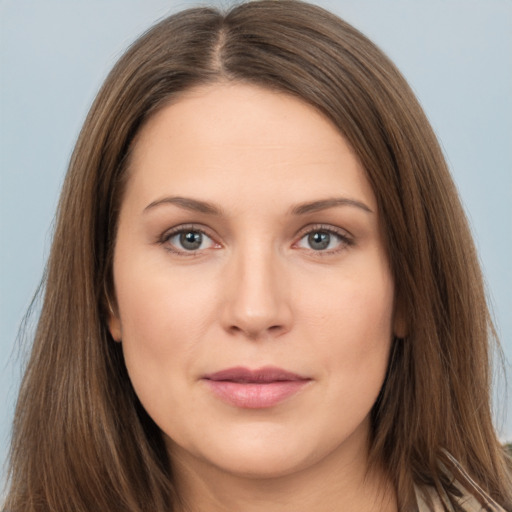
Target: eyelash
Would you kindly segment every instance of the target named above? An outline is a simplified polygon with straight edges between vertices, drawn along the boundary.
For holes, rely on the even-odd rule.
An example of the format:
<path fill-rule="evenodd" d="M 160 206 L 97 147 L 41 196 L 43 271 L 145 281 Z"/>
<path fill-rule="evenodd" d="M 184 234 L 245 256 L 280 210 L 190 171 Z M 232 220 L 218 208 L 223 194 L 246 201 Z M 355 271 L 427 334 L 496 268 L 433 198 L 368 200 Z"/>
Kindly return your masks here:
<path fill-rule="evenodd" d="M 334 249 L 324 250 L 304 249 L 317 256 L 323 257 L 337 254 L 345 249 L 354 245 L 354 240 L 343 230 L 330 225 L 318 224 L 305 228 L 300 232 L 298 240 L 292 246 L 297 246 L 305 237 L 313 233 L 325 233 L 329 235 L 333 235 L 339 240 L 339 246 Z M 200 234 L 209 238 L 216 247 L 221 247 L 208 232 L 201 226 L 192 224 L 188 225 L 182 225 L 165 232 L 157 241 L 168 251 L 179 256 L 186 257 L 196 257 L 201 255 L 201 252 L 208 249 L 188 250 L 178 249 L 169 242 L 174 236 L 191 232 Z"/>
<path fill-rule="evenodd" d="M 184 257 L 195 257 L 200 256 L 202 250 L 190 250 L 190 251 L 178 249 L 168 242 L 175 236 L 181 234 L 193 232 L 194 233 L 198 233 L 211 239 L 215 246 L 220 246 L 220 244 L 216 243 L 213 237 L 209 235 L 207 231 L 203 227 L 192 224 L 181 225 L 163 233 L 157 242 L 160 244 L 168 251 L 176 255 Z"/>
<path fill-rule="evenodd" d="M 315 256 L 324 257 L 335 255 L 348 248 L 354 245 L 355 243 L 354 239 L 344 230 L 331 225 L 319 224 L 309 226 L 303 229 L 300 233 L 298 241 L 294 243 L 294 247 L 307 236 L 313 233 L 326 233 L 332 236 L 333 234 L 338 240 L 339 246 L 333 249 L 327 250 L 320 250 L 308 249 L 310 253 L 314 254 Z"/>

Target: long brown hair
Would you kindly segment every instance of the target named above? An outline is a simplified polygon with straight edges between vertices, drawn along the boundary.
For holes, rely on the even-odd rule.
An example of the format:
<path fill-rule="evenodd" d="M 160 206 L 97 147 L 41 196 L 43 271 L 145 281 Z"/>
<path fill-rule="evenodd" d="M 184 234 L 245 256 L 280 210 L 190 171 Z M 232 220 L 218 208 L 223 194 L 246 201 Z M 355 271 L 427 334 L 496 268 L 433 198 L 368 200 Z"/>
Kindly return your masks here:
<path fill-rule="evenodd" d="M 165 19 L 137 40 L 114 67 L 94 102 L 75 147 L 60 200 L 53 243 L 47 269 L 43 305 L 31 355 L 21 387 L 15 418 L 10 464 L 10 486 L 5 507 L 11 511 L 87 512 L 104 510 L 168 512 L 179 497 L 174 494 L 169 462 L 159 430 L 137 401 L 126 371 L 120 346 L 112 340 L 106 327 L 108 296 L 115 306 L 111 275 L 117 221 L 132 140 L 146 120 L 185 89 L 223 79 L 255 84 L 301 97 L 333 121 L 352 146 L 366 170 L 378 202 L 399 305 L 408 321 L 407 338 L 394 341 L 386 382 L 372 411 L 371 461 L 385 464 L 395 485 L 401 510 L 408 510 L 414 504 L 413 483 L 442 486 L 445 482 L 437 464 L 444 448 L 459 460 L 476 482 L 506 508 L 512 509 L 512 484 L 507 462 L 493 429 L 490 407 L 490 346 L 494 338 L 475 249 L 461 205 L 437 141 L 420 106 L 402 76 L 382 52 L 353 27 L 318 7 L 292 0 L 266 0 L 240 4 L 224 14 L 210 8 L 190 9 Z"/>

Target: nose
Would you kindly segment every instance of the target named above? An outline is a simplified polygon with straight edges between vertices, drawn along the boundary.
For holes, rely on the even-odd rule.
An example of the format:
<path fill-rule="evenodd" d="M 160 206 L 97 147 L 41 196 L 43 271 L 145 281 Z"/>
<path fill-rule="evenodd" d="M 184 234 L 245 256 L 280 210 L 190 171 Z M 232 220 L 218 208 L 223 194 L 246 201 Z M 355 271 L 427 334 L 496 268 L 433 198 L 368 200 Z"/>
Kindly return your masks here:
<path fill-rule="evenodd" d="M 288 298 L 290 294 L 289 284 L 283 262 L 267 248 L 258 250 L 253 247 L 234 255 L 230 263 L 230 267 L 225 276 L 224 285 L 224 291 L 225 297 L 222 314 L 222 321 L 224 328 L 232 334 L 238 334 L 253 340 L 278 337 L 291 329 L 292 321 L 292 313 L 290 302 Z"/>

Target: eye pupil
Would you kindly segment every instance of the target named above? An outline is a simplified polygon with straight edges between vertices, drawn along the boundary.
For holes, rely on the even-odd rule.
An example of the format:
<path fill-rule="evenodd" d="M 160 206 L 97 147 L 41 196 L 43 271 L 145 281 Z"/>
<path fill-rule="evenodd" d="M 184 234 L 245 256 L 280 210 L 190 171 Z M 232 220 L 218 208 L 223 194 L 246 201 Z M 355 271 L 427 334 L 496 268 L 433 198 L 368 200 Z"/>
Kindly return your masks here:
<path fill-rule="evenodd" d="M 200 232 L 188 231 L 189 232 L 184 232 L 180 234 L 179 240 L 182 247 L 187 250 L 194 250 L 199 249 L 202 243 L 202 235 Z"/>
<path fill-rule="evenodd" d="M 321 231 L 316 231 L 308 235 L 308 242 L 311 248 L 315 250 L 321 250 L 326 248 L 329 246 L 331 237 L 329 233 Z"/>

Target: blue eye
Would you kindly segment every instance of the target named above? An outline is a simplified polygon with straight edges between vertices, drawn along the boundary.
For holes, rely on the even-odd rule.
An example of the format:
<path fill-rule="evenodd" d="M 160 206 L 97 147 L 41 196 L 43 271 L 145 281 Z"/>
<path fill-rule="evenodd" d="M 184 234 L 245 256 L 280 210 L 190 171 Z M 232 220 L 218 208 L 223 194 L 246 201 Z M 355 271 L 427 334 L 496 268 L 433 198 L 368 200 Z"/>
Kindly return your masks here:
<path fill-rule="evenodd" d="M 212 247 L 215 245 L 213 240 L 201 231 L 193 229 L 182 229 L 167 236 L 165 241 L 173 247 L 177 252 L 190 252 L 207 249 Z"/>
<path fill-rule="evenodd" d="M 305 234 L 298 243 L 298 247 L 315 251 L 325 251 L 323 252 L 335 251 L 345 245 L 345 246 L 350 244 L 348 238 L 331 230 L 323 229 L 315 229 Z"/>
<path fill-rule="evenodd" d="M 323 250 L 328 248 L 331 243 L 331 234 L 326 232 L 314 232 L 307 235 L 307 240 L 308 244 L 312 249 L 317 250 Z"/>

